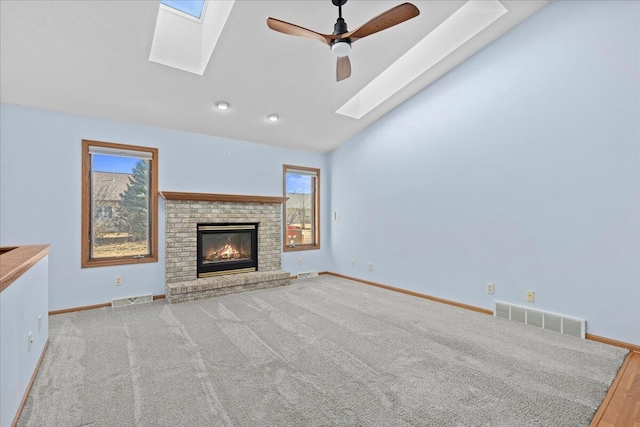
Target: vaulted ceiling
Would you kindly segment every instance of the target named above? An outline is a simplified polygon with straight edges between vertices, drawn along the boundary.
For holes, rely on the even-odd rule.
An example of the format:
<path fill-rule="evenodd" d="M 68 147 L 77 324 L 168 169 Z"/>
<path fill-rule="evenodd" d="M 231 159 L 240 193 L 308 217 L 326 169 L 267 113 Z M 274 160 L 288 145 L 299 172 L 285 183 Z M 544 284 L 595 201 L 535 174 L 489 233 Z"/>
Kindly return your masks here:
<path fill-rule="evenodd" d="M 160 2 L 147 0 L 12 1 L 2 0 L 0 4 L 0 101 L 9 103 L 140 124 L 156 126 L 267 144 L 323 152 L 327 152 L 347 141 L 356 134 L 543 7 L 548 1 L 501 1 L 508 12 L 360 119 L 356 119 L 335 113 L 340 107 L 467 2 L 458 0 L 434 1 L 412 1 L 421 12 L 418 17 L 357 42 L 350 55 L 353 71 L 349 79 L 336 83 L 335 73 L 336 59 L 325 45 L 312 40 L 289 36 L 269 30 L 265 19 L 273 17 L 324 33 L 332 33 L 338 10 L 329 0 L 295 1 L 236 0 L 204 73 L 199 75 L 149 61 Z M 352 30 L 380 13 L 403 2 L 350 0 L 343 8 L 343 16 Z M 220 100 L 230 102 L 232 109 L 218 111 L 213 105 Z M 282 119 L 274 124 L 265 120 L 268 113 L 277 113 Z"/>

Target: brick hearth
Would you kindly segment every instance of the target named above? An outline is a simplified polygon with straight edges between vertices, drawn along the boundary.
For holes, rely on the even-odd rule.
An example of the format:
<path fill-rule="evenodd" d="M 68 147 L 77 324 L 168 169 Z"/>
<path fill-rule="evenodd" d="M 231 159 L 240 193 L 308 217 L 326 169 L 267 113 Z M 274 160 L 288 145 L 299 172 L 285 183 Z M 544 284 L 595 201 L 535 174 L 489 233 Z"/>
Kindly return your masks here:
<path fill-rule="evenodd" d="M 281 203 L 287 199 L 278 197 L 242 196 L 194 193 L 181 193 L 161 192 L 166 201 L 166 275 L 165 296 L 171 303 L 187 301 L 255 289 L 260 289 L 290 284 L 290 273 L 281 270 Z M 258 222 L 258 272 L 231 274 L 205 278 L 197 278 L 197 223 L 247 223 Z"/>

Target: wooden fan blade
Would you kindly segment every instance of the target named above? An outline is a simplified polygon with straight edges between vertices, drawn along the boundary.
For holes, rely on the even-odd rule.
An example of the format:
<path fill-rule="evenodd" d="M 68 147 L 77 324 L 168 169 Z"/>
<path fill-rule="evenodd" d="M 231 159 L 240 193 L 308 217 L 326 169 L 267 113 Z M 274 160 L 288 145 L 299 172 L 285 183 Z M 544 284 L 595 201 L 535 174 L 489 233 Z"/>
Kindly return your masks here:
<path fill-rule="evenodd" d="M 325 44 L 330 45 L 331 41 L 327 36 L 299 26 L 276 19 L 272 18 L 268 18 L 267 23 L 268 27 L 273 30 L 279 32 L 289 35 L 313 39 L 317 40 Z"/>
<path fill-rule="evenodd" d="M 419 15 L 420 13 L 417 7 L 409 3 L 404 3 L 388 10 L 376 16 L 358 28 L 343 35 L 343 37 L 349 37 L 352 42 L 356 40 L 370 35 L 394 26 L 413 18 Z"/>
<path fill-rule="evenodd" d="M 336 73 L 337 81 L 341 81 L 351 76 L 351 65 L 350 60 L 348 56 L 346 56 L 337 58 L 337 64 Z"/>

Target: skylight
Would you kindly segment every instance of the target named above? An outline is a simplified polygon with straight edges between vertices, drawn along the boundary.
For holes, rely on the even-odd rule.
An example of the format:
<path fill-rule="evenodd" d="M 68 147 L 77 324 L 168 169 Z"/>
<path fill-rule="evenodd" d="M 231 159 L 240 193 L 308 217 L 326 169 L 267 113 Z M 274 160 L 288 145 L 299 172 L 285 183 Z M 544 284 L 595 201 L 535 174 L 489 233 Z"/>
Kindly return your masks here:
<path fill-rule="evenodd" d="M 168 7 L 183 13 L 197 19 L 201 19 L 205 3 L 205 0 L 160 0 L 160 3 Z"/>
<path fill-rule="evenodd" d="M 498 0 L 471 0 L 465 4 L 368 84 L 336 111 L 336 113 L 357 119 L 361 118 L 457 49 L 490 25 L 508 11 Z"/>
<path fill-rule="evenodd" d="M 235 0 L 221 0 L 211 1 L 199 0 L 195 1 L 175 0 L 161 0 L 153 38 L 149 60 L 155 62 L 199 75 L 203 75 L 233 7 Z M 195 11 L 193 5 L 187 7 L 186 3 L 199 5 L 199 10 Z M 178 5 L 181 9 L 174 9 L 170 4 Z M 189 10 L 193 12 L 185 12 L 180 10 Z M 199 13 L 201 18 L 195 18 Z"/>

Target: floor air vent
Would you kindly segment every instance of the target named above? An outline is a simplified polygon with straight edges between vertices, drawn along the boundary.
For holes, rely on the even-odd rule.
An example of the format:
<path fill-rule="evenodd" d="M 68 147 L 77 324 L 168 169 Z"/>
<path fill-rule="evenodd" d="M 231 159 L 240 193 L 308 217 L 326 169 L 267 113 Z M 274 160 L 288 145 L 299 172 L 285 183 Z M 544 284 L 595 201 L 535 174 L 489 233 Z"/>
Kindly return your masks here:
<path fill-rule="evenodd" d="M 494 301 L 494 316 L 512 320 L 531 325 L 558 332 L 568 335 L 584 339 L 586 331 L 586 321 L 566 316 L 515 305 L 502 302 Z"/>
<path fill-rule="evenodd" d="M 303 273 L 298 273 L 297 276 L 298 279 L 302 279 L 314 277 L 318 277 L 318 273 L 316 272 L 305 272 Z"/>
<path fill-rule="evenodd" d="M 129 306 L 129 305 L 145 303 L 153 301 L 153 297 L 152 294 L 145 295 L 132 297 L 113 299 L 112 302 L 112 307 Z"/>

